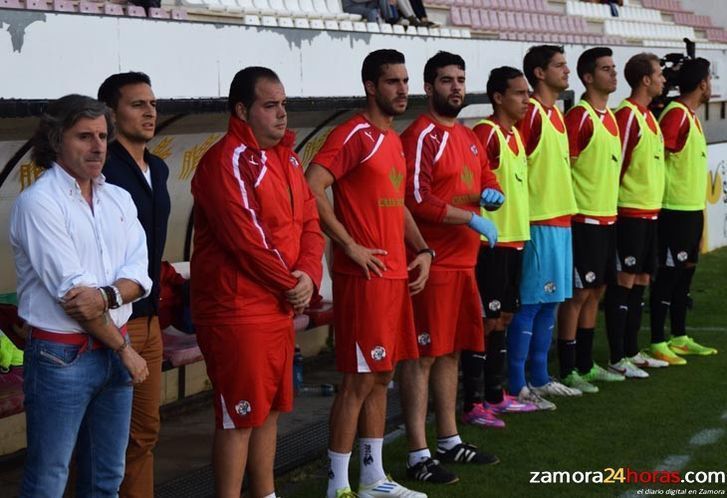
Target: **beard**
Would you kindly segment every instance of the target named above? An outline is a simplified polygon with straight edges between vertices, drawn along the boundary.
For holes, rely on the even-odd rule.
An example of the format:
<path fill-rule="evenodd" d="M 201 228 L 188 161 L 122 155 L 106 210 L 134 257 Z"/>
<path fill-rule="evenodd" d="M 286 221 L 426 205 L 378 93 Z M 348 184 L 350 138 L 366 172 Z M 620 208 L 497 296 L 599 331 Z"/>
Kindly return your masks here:
<path fill-rule="evenodd" d="M 432 105 L 437 114 L 445 117 L 452 118 L 456 118 L 464 105 L 464 98 L 462 98 L 460 106 L 457 106 L 450 104 L 447 98 L 435 92 L 432 95 Z"/>
<path fill-rule="evenodd" d="M 385 99 L 378 93 L 376 93 L 375 98 L 377 105 L 385 115 L 390 116 L 397 116 L 402 115 L 406 111 L 406 107 L 402 110 L 397 110 L 394 106 L 393 100 L 390 101 Z"/>

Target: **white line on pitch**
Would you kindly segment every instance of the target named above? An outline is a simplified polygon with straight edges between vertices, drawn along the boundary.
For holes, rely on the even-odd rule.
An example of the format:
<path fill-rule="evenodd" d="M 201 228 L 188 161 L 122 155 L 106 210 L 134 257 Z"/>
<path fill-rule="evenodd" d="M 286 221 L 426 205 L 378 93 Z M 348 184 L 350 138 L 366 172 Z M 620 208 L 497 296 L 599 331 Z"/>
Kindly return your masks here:
<path fill-rule="evenodd" d="M 704 446 L 713 444 L 717 442 L 724 434 L 725 430 L 721 428 L 711 428 L 709 429 L 705 429 L 699 432 L 692 437 L 689 442 L 691 445 L 698 446 Z"/>

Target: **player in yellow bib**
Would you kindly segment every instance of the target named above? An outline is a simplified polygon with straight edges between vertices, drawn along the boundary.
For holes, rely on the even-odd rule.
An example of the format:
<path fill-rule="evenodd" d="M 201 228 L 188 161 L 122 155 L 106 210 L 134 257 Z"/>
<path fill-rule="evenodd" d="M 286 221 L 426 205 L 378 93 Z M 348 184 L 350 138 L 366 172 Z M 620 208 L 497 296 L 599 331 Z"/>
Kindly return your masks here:
<path fill-rule="evenodd" d="M 574 267 L 574 289 L 573 298 L 560 305 L 558 317 L 558 347 L 561 377 L 566 385 L 590 393 L 599 392 L 593 381 L 623 381 L 624 375 L 607 371 L 593 361 L 592 352 L 598 305 L 608 277 L 613 276 L 616 250 L 616 232 L 615 228 L 621 155 L 619 132 L 615 117 L 608 107 L 608 96 L 616 90 L 617 76 L 612 50 L 607 47 L 594 47 L 583 52 L 577 61 L 577 73 L 586 89 L 581 101 L 567 113 L 566 119 L 569 141 L 571 173 L 578 212 L 573 218 L 572 228 Z"/>
<path fill-rule="evenodd" d="M 508 367 L 508 385 L 511 395 L 518 396 L 519 401 L 533 403 L 544 409 L 554 409 L 556 405 L 540 396 L 562 395 L 569 396 L 582 395 L 581 391 L 567 387 L 551 378 L 548 371 L 548 354 L 554 326 L 556 306 L 572 296 L 572 261 L 571 216 L 577 212 L 571 181 L 567 136 L 562 114 L 557 105 L 559 94 L 568 88 L 569 70 L 562 46 L 541 45 L 530 48 L 523 59 L 523 72 L 534 91 L 526 115 L 517 125 L 525 146 L 527 157 L 530 224 L 530 239 L 524 245 L 520 294 L 521 306 L 513 318 L 507 333 Z M 530 383 L 526 380 L 525 361 L 529 363 Z"/>
<path fill-rule="evenodd" d="M 628 377 L 643 378 L 649 375 L 643 368 L 667 367 L 668 363 L 639 352 L 638 333 L 641 326 L 643 292 L 657 268 L 657 227 L 664 189 L 664 141 L 656 119 L 648 108 L 653 99 L 661 95 L 665 81 L 658 56 L 650 53 L 639 53 L 630 58 L 624 69 L 625 78 L 631 88 L 631 95 L 621 103 L 615 112 L 621 135 L 622 153 L 621 177 L 618 204 L 616 278 L 609 281 L 604 300 L 606 325 L 610 349 L 610 364 Z"/>
<path fill-rule="evenodd" d="M 506 330 L 519 307 L 520 299 L 519 285 L 522 268 L 522 256 L 525 243 L 530 237 L 529 214 L 529 198 L 527 178 L 527 159 L 524 145 L 515 126 L 526 114 L 529 104 L 529 90 L 527 81 L 521 71 L 511 67 L 504 66 L 492 70 L 487 83 L 487 92 L 494 111 L 490 117 L 477 123 L 473 129 L 484 148 L 490 167 L 494 172 L 506 198 L 502 207 L 496 211 L 482 210 L 482 214 L 492 220 L 498 226 L 498 244 L 493 249 L 483 236 L 476 267 L 477 281 L 483 309 L 486 351 L 463 351 L 461 356 L 463 395 L 462 422 L 485 427 L 504 427 L 505 423 L 495 414 L 534 411 L 538 408 L 534 403 L 520 402 L 515 397 L 504 392 L 503 388 L 506 364 Z"/>
<path fill-rule="evenodd" d="M 659 266 L 655 280 L 651 288 L 651 345 L 648 353 L 673 365 L 684 365 L 686 360 L 677 355 L 710 355 L 718 353 L 716 349 L 702 346 L 686 335 L 686 319 L 691 281 L 696 268 L 704 223 L 703 212 L 706 202 L 707 170 L 707 146 L 704 132 L 696 112 L 711 96 L 710 62 L 702 58 L 686 60 L 680 68 L 678 75 L 679 97 L 668 105 L 661 114 L 659 121 L 665 144 L 665 166 L 666 176 L 663 202 L 658 227 Z M 671 319 L 671 340 L 666 341 L 664 326 L 667 310 Z"/>

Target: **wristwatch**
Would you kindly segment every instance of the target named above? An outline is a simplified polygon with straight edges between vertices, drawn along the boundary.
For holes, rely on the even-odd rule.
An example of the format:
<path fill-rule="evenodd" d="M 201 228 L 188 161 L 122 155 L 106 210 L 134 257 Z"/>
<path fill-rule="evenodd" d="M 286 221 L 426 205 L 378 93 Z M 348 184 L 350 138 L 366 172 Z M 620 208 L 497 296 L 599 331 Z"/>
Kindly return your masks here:
<path fill-rule="evenodd" d="M 417 255 L 420 255 L 426 253 L 430 255 L 433 261 L 436 256 L 436 254 L 434 250 L 428 247 L 423 249 L 422 249 L 417 252 Z"/>
<path fill-rule="evenodd" d="M 117 309 L 123 304 L 123 300 L 119 289 L 115 286 L 111 285 L 112 286 L 106 286 L 102 288 L 105 292 L 108 298 L 108 309 Z"/>

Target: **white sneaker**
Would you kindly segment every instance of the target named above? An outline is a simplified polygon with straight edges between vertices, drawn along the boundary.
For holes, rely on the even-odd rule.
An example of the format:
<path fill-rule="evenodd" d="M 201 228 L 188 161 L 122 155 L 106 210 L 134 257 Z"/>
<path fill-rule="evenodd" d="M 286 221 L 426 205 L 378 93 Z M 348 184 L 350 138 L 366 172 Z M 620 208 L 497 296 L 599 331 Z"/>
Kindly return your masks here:
<path fill-rule="evenodd" d="M 554 380 L 552 380 L 545 385 L 538 387 L 530 386 L 531 391 L 541 396 L 582 396 L 582 391 L 578 389 L 572 388 L 565 385 Z"/>
<path fill-rule="evenodd" d="M 640 368 L 635 365 L 627 358 L 623 358 L 615 364 L 609 364 L 609 371 L 623 375 L 627 378 L 648 378 L 649 374 Z"/>
<path fill-rule="evenodd" d="M 543 398 L 537 394 L 533 392 L 526 386 L 524 386 L 519 393 L 517 398 L 519 402 L 524 403 L 528 403 L 532 404 L 536 406 L 538 410 L 547 411 L 554 410 L 556 409 L 556 405 L 550 401 Z"/>
<path fill-rule="evenodd" d="M 640 368 L 661 368 L 668 367 L 669 363 L 665 361 L 654 358 L 645 353 L 638 353 L 629 359 L 634 365 Z"/>
<path fill-rule="evenodd" d="M 405 498 L 427 498 L 426 494 L 409 489 L 401 485 L 388 476 L 368 486 L 359 485 L 358 496 L 361 498 L 398 497 Z"/>

